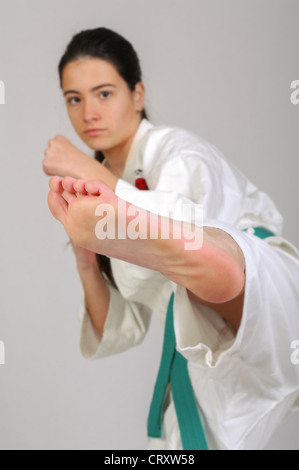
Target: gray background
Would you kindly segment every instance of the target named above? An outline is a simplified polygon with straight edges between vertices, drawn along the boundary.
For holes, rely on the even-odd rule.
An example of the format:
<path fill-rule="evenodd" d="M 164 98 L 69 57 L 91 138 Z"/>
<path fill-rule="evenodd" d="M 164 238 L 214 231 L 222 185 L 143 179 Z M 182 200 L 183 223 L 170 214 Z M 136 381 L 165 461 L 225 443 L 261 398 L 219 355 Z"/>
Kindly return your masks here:
<path fill-rule="evenodd" d="M 0 139 L 1 289 L 0 338 L 6 347 L 6 365 L 0 367 L 0 449 L 145 449 L 145 424 L 161 347 L 162 330 L 154 318 L 149 334 L 142 345 L 126 353 L 100 361 L 88 362 L 81 358 L 78 345 L 80 328 L 78 319 L 79 281 L 71 248 L 65 248 L 67 237 L 62 228 L 51 216 L 47 208 L 48 179 L 42 172 L 43 153 L 49 139 L 61 132 L 86 151 L 69 124 L 58 83 L 57 64 L 72 35 L 83 29 L 105 26 L 120 32 L 133 43 L 141 59 L 147 91 L 147 108 L 154 123 L 181 126 L 194 131 L 217 146 L 259 187 L 270 194 L 285 217 L 285 236 L 299 247 L 298 215 L 299 107 L 290 103 L 290 83 L 299 78 L 298 52 L 299 34 L 299 0 L 149 0 L 0 0 L 0 78 L 6 85 L 6 104 L 0 106 Z M 299 415 L 295 414 L 284 423 L 268 445 L 270 449 L 299 449 Z"/>

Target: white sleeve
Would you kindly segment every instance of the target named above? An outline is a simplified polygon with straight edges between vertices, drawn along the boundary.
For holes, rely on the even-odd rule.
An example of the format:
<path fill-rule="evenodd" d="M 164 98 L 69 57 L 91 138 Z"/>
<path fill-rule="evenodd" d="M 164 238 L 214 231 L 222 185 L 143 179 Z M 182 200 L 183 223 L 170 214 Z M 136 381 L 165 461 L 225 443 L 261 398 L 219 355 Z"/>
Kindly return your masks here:
<path fill-rule="evenodd" d="M 213 219 L 241 229 L 251 226 L 263 226 L 277 234 L 281 233 L 282 218 L 276 207 L 270 198 L 259 190 L 214 147 L 206 144 L 197 151 L 188 151 L 174 148 L 170 150 L 161 146 L 152 158 L 157 160 L 151 167 L 144 161 L 144 176 L 150 189 L 141 191 L 122 179 L 118 180 L 115 190 L 116 195 L 132 204 L 154 213 L 178 220 L 190 222 L 189 213 L 186 218 L 186 207 L 191 204 L 195 208 L 200 206 L 204 219 Z M 196 216 L 202 213 L 195 211 L 195 217 L 191 222 L 197 225 Z M 201 219 L 198 225 L 201 225 Z"/>
<path fill-rule="evenodd" d="M 299 253 L 285 240 L 275 236 L 276 247 L 271 238 L 267 240 L 262 240 L 253 235 L 238 230 L 233 227 L 214 221 L 209 221 L 209 225 L 218 227 L 231 235 L 241 248 L 245 256 L 246 268 L 246 274 L 245 295 L 241 325 L 235 337 L 222 318 L 211 309 L 190 300 L 185 289 L 181 286 L 177 286 L 174 306 L 174 320 L 178 349 L 189 361 L 199 363 L 210 368 L 216 367 L 222 362 L 237 357 L 242 358 L 243 362 L 254 367 L 257 373 L 270 369 L 284 371 L 282 375 L 299 379 L 299 369 L 292 366 L 290 358 L 291 353 L 290 346 L 292 339 L 299 337 L 298 307 L 299 301 L 299 293 L 297 283 L 299 272 Z"/>
<path fill-rule="evenodd" d="M 80 316 L 82 320 L 80 347 L 82 355 L 86 359 L 96 359 L 120 353 L 140 343 L 143 339 L 149 328 L 152 312 L 146 307 L 138 303 L 125 300 L 117 289 L 107 284 L 110 294 L 110 303 L 107 317 L 104 328 L 103 336 L 101 336 L 94 326 L 89 314 L 86 308 L 83 288 L 81 284 L 81 293 Z"/>
<path fill-rule="evenodd" d="M 185 220 L 184 211 L 185 207 L 189 204 L 195 206 L 203 203 L 203 192 L 200 186 L 199 175 L 200 171 L 200 161 L 197 157 L 193 158 L 169 155 L 159 167 L 159 175 L 145 175 L 147 181 L 150 187 L 150 190 L 141 191 L 129 183 L 121 179 L 118 180 L 115 190 L 115 194 L 122 199 L 141 208 L 162 216 L 179 220 Z M 192 184 L 193 179 L 197 181 L 196 185 Z M 181 163 L 184 162 L 183 168 L 180 170 Z"/>

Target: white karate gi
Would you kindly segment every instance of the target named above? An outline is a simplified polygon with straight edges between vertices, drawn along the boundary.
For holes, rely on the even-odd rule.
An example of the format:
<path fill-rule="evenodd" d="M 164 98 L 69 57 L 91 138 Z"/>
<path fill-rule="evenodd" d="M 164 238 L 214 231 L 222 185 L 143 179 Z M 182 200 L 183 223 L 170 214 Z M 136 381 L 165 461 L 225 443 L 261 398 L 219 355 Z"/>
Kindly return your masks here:
<path fill-rule="evenodd" d="M 246 263 L 245 299 L 241 326 L 235 337 L 221 316 L 211 309 L 189 300 L 186 289 L 170 281 L 157 272 L 114 259 L 110 262 L 119 291 L 110 286 L 110 306 L 103 337 L 96 331 L 84 306 L 84 297 L 82 297 L 82 315 L 81 352 L 86 359 L 100 358 L 121 352 L 141 342 L 148 329 L 152 312 L 156 313 L 163 326 L 171 293 L 175 292 L 174 311 L 174 324 L 178 350 L 188 361 L 189 374 L 196 396 L 209 448 L 234 450 L 263 449 L 273 432 L 288 413 L 299 408 L 299 366 L 291 363 L 291 342 L 299 339 L 299 253 L 294 246 L 282 238 L 282 217 L 269 197 L 260 191 L 213 146 L 187 131 L 165 127 L 154 127 L 144 119 L 137 133 L 126 163 L 123 178 L 119 180 L 115 191 L 117 196 L 147 210 L 167 216 L 180 217 L 179 213 L 169 213 L 169 207 L 176 207 L 185 202 L 204 205 L 204 225 L 220 228 L 230 234 L 243 250 Z M 171 394 L 164 417 L 162 439 L 149 439 L 148 449 L 182 449 L 180 435 Z M 254 235 L 249 227 L 262 226 L 278 235 L 262 241 Z M 150 191 L 142 191 L 135 188 L 135 172 L 138 168 L 142 170 Z M 249 228 L 246 232 L 240 230 Z"/>

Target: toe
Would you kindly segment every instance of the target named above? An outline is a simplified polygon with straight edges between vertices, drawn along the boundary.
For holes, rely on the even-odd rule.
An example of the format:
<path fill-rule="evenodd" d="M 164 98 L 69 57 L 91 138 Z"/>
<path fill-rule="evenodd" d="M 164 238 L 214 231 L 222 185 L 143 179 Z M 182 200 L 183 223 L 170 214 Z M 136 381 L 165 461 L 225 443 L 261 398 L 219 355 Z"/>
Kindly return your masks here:
<path fill-rule="evenodd" d="M 85 180 L 77 180 L 73 183 L 73 187 L 77 194 L 77 196 L 84 195 L 88 195 L 88 193 L 85 188 L 85 184 L 88 182 Z"/>
<path fill-rule="evenodd" d="M 75 191 L 74 193 L 73 193 L 66 190 L 64 190 L 62 194 L 63 199 L 69 204 L 74 200 L 76 199 Z"/>
<path fill-rule="evenodd" d="M 62 181 L 62 185 L 64 189 L 70 193 L 75 194 L 76 191 L 75 191 L 73 186 L 74 184 L 77 180 L 71 177 L 65 177 Z"/>
<path fill-rule="evenodd" d="M 105 184 L 100 181 L 89 181 L 85 183 L 85 188 L 88 194 L 93 195 L 100 195 L 103 191 L 106 186 Z"/>
<path fill-rule="evenodd" d="M 49 181 L 49 186 L 52 192 L 53 191 L 59 193 L 61 193 L 63 188 L 62 187 L 62 178 L 61 178 L 57 176 L 53 176 L 55 177 L 51 177 Z"/>
<path fill-rule="evenodd" d="M 66 218 L 67 210 L 67 202 L 56 192 L 51 190 L 49 193 L 48 198 L 48 205 L 51 212 L 54 217 L 62 223 L 64 224 Z"/>

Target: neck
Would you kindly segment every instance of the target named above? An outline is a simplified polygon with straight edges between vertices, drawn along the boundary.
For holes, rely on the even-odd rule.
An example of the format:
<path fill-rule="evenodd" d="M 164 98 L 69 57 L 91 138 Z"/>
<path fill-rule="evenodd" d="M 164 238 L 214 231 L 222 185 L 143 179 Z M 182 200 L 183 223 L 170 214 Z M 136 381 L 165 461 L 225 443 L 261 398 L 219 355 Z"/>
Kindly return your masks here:
<path fill-rule="evenodd" d="M 131 131 L 126 139 L 116 146 L 110 149 L 103 152 L 106 161 L 110 170 L 118 177 L 122 177 L 128 156 L 134 139 L 137 131 L 140 125 L 140 119 L 133 124 Z"/>

